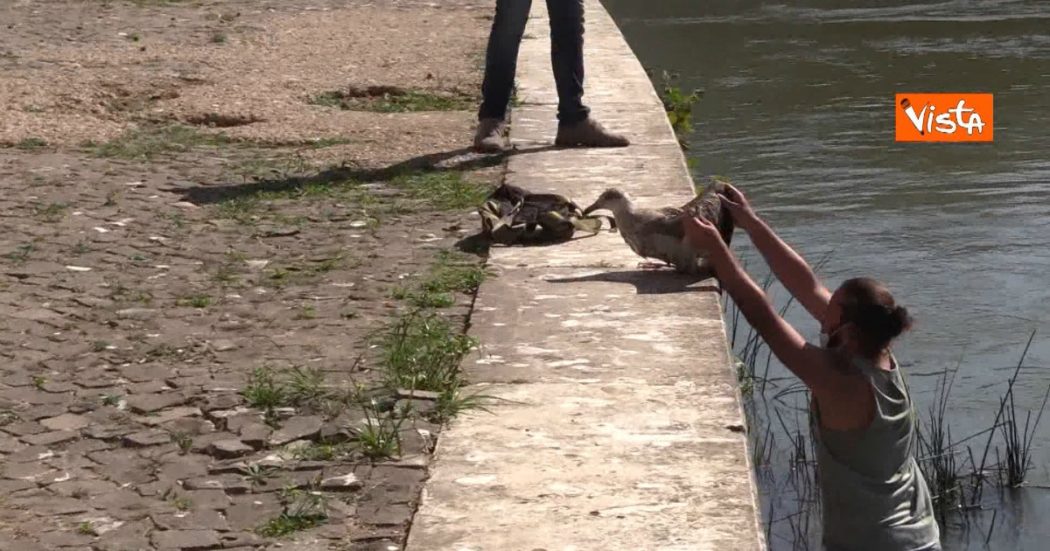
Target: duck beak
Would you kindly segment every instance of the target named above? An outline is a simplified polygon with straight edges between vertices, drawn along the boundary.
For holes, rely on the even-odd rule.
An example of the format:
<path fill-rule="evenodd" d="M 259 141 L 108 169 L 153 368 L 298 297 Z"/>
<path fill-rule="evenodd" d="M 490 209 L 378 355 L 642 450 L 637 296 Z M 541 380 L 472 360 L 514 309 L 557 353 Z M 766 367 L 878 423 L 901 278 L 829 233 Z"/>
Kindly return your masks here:
<path fill-rule="evenodd" d="M 582 215 L 586 216 L 590 215 L 594 211 L 603 209 L 605 207 L 601 203 L 601 201 L 597 201 L 586 208 L 582 211 Z"/>

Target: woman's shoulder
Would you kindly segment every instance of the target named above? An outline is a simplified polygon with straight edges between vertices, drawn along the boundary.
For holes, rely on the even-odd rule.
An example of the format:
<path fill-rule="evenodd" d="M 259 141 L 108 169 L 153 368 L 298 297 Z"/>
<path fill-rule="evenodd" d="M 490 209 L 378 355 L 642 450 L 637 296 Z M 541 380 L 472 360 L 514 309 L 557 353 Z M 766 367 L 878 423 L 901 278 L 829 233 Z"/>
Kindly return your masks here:
<path fill-rule="evenodd" d="M 852 361 L 849 355 L 839 350 L 823 348 L 818 356 L 822 369 L 826 374 L 822 388 L 810 388 L 815 393 L 821 393 L 833 399 L 841 396 L 851 397 L 863 391 L 868 384 L 868 378 L 863 368 Z"/>

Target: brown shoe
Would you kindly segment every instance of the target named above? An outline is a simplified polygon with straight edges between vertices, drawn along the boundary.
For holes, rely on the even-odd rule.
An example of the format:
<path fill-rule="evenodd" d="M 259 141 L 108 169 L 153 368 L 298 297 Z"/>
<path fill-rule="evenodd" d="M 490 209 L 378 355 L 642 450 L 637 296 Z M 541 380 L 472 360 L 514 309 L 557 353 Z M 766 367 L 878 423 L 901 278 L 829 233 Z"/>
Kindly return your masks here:
<path fill-rule="evenodd" d="M 503 119 L 491 118 L 480 119 L 474 139 L 474 147 L 478 152 L 495 153 L 506 151 L 508 147 L 504 134 L 505 130 L 505 124 Z"/>
<path fill-rule="evenodd" d="M 588 118 L 580 122 L 568 125 L 559 125 L 555 145 L 565 147 L 623 147 L 628 146 L 630 142 L 625 136 L 609 132 L 600 123 L 593 119 Z"/>

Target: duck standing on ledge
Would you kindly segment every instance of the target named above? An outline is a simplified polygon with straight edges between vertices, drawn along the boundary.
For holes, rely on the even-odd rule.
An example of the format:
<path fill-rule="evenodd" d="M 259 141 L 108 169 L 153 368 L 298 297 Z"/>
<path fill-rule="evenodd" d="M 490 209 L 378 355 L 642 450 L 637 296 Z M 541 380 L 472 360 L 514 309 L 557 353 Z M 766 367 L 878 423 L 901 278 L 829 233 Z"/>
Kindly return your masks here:
<path fill-rule="evenodd" d="M 645 259 L 656 259 L 674 267 L 677 272 L 698 275 L 708 273 L 703 266 L 704 257 L 684 240 L 683 219 L 688 216 L 698 216 L 709 221 L 719 228 L 724 241 L 729 245 L 734 229 L 732 218 L 719 196 L 726 188 L 724 183 L 716 181 L 699 195 L 681 207 L 667 207 L 656 209 L 638 208 L 627 193 L 615 188 L 605 190 L 595 202 L 582 212 L 586 216 L 597 210 L 607 210 L 612 212 L 618 229 L 631 250 Z M 642 263 L 645 268 L 662 267 L 658 264 Z"/>

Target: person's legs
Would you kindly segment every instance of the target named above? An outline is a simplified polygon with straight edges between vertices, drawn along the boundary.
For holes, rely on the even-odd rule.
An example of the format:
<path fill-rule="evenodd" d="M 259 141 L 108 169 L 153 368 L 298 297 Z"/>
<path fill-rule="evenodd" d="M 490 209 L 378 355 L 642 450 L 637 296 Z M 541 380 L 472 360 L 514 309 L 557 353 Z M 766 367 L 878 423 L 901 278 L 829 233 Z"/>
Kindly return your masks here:
<path fill-rule="evenodd" d="M 497 152 L 505 150 L 507 146 L 504 136 L 506 111 L 513 88 L 519 48 L 531 7 L 531 0 L 497 0 L 495 14 L 487 46 L 485 72 L 482 87 L 483 100 L 478 113 L 479 122 L 474 139 L 474 149 L 485 152 Z"/>
<path fill-rule="evenodd" d="M 558 110 L 559 123 L 563 125 L 575 124 L 587 118 L 590 110 L 582 103 L 584 75 L 583 50 L 584 30 L 584 11 L 583 0 L 547 0 L 551 37 L 551 58 L 559 101 Z"/>
<path fill-rule="evenodd" d="M 559 124 L 555 144 L 561 146 L 614 147 L 626 146 L 630 143 L 625 137 L 608 132 L 596 121 L 589 116 L 590 110 L 583 103 L 584 65 L 583 56 L 584 10 L 583 0 L 547 0 L 551 32 L 552 51 L 551 58 L 559 100 L 558 113 Z"/>
<path fill-rule="evenodd" d="M 483 100 L 479 112 L 479 119 L 504 119 L 513 88 L 519 49 L 531 6 L 531 0 L 497 0 L 495 14 L 487 46 L 485 72 L 482 87 Z"/>

